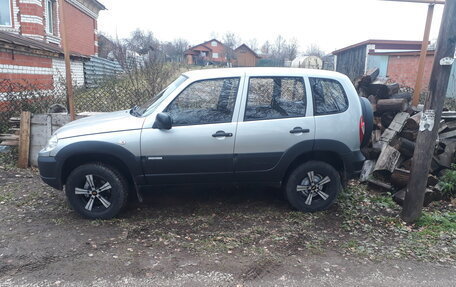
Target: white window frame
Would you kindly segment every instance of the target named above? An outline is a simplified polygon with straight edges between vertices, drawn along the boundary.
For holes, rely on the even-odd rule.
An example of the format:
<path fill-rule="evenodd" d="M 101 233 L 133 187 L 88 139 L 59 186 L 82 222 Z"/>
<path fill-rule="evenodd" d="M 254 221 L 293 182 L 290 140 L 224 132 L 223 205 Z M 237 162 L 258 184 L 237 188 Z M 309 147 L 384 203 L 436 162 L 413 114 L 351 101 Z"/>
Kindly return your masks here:
<path fill-rule="evenodd" d="M 212 56 L 212 58 L 219 58 L 219 54 L 217 53 L 213 53 Z"/>
<path fill-rule="evenodd" d="M 9 13 L 10 19 L 10 25 L 0 25 L 0 27 L 13 27 L 13 16 L 11 11 L 11 7 L 12 3 L 10 2 L 13 0 L 6 0 L 8 4 Z"/>
<path fill-rule="evenodd" d="M 212 41 L 211 44 L 212 47 L 217 47 L 217 41 Z"/>
<path fill-rule="evenodd" d="M 54 1 L 50 0 L 45 0 L 45 5 L 46 5 L 45 9 L 46 13 L 46 22 L 45 26 L 47 34 L 55 35 L 54 34 Z M 51 7 L 52 11 L 50 11 L 49 7 Z"/>

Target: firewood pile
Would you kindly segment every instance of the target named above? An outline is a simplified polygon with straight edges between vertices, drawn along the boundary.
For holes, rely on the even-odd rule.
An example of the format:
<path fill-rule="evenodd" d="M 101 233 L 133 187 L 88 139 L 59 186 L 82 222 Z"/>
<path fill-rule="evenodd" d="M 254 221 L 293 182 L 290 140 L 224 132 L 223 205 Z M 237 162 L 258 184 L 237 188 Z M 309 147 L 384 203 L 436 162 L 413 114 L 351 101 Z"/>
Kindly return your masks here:
<path fill-rule="evenodd" d="M 389 83 L 387 79 L 378 78 L 379 70 L 374 68 L 355 81 L 355 86 L 360 96 L 368 98 L 372 105 L 374 113 L 374 124 L 371 141 L 362 151 L 366 158 L 360 178 L 360 182 L 366 182 L 376 189 L 393 193 L 393 198 L 398 204 L 402 204 L 409 179 L 415 145 L 422 115 L 422 109 L 411 107 L 410 102 L 412 97 L 411 93 L 401 93 L 397 83 Z M 441 199 L 441 189 L 438 184 L 438 178 L 443 175 L 453 162 L 456 149 L 456 112 L 443 112 L 441 120 L 438 131 L 439 135 L 435 147 L 431 166 L 428 177 L 424 206 L 428 205 L 432 201 Z"/>
<path fill-rule="evenodd" d="M 4 134 L 0 134 L 0 145 L 5 146 L 18 146 L 19 144 L 19 133 L 20 127 L 19 129 L 20 123 L 20 118 L 15 117 L 11 117 L 9 121 L 10 126 L 11 126 L 9 130 L 10 132 L 11 133 Z"/>

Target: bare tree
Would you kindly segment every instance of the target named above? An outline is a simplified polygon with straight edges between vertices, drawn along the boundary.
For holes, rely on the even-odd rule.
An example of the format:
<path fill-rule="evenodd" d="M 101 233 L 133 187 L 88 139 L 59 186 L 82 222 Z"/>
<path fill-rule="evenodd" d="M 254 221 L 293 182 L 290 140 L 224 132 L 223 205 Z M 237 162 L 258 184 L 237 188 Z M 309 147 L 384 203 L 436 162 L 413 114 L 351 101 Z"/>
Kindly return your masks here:
<path fill-rule="evenodd" d="M 187 40 L 180 38 L 176 39 L 171 42 L 167 42 L 163 44 L 162 45 L 163 52 L 167 55 L 166 56 L 167 61 L 176 62 L 182 62 L 184 58 L 183 55 L 184 51 L 187 49 L 189 44 Z"/>
<path fill-rule="evenodd" d="M 309 56 L 317 56 L 321 58 L 321 57 L 325 56 L 326 53 L 317 45 L 319 44 L 311 43 L 307 48 L 305 54 Z"/>
<path fill-rule="evenodd" d="M 272 54 L 275 58 L 283 60 L 285 58 L 284 53 L 286 44 L 286 40 L 285 39 L 282 35 L 278 35 L 276 39 L 275 40 L 274 45 L 272 48 Z"/>
<path fill-rule="evenodd" d="M 239 37 L 232 32 L 227 32 L 223 35 L 222 40 L 223 44 L 233 50 L 239 45 L 240 41 L 241 41 Z"/>
<path fill-rule="evenodd" d="M 156 95 L 168 83 L 178 68 L 178 66 L 166 63 L 166 54 L 163 48 L 166 44 L 162 45 L 159 41 L 154 38 L 151 32 L 143 32 L 138 30 L 134 32 L 130 38 L 123 40 L 117 39 L 114 44 L 114 54 L 117 60 L 125 71 L 123 84 L 127 85 L 136 99 L 132 102 L 139 102 L 146 97 Z M 178 41 L 181 46 L 185 44 L 185 41 Z"/>
<path fill-rule="evenodd" d="M 225 55 L 227 62 L 228 62 L 230 66 L 233 60 L 234 60 L 236 56 L 235 55 L 234 50 L 238 45 L 240 41 L 240 39 L 238 36 L 231 32 L 226 32 L 223 37 L 222 41 L 226 48 L 225 49 Z"/>
<path fill-rule="evenodd" d="M 139 29 L 138 29 L 132 32 L 132 34 L 131 39 L 130 37 L 127 41 L 126 40 L 128 49 L 137 53 L 140 55 L 144 55 L 149 53 L 151 51 L 156 50 L 160 47 L 160 42 L 156 39 L 150 31 L 146 32 Z"/>
<path fill-rule="evenodd" d="M 251 38 L 248 42 L 248 44 L 249 48 L 255 52 L 258 52 L 258 42 L 256 38 Z"/>
<path fill-rule="evenodd" d="M 298 39 L 294 38 L 289 41 L 289 42 L 285 44 L 284 52 L 285 58 L 286 58 L 290 61 L 292 61 L 297 57 L 298 49 L 298 45 L 297 40 Z"/>
<path fill-rule="evenodd" d="M 261 53 L 267 55 L 269 55 L 270 54 L 272 49 L 271 45 L 269 41 L 267 41 L 262 45 L 261 49 Z"/>

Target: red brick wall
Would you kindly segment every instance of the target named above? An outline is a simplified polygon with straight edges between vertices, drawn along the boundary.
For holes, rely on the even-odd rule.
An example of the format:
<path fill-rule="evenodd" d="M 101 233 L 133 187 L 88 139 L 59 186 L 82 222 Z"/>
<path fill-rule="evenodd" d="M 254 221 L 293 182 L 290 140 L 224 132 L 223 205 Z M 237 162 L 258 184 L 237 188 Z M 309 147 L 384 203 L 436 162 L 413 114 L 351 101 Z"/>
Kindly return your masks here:
<path fill-rule="evenodd" d="M 0 52 L 0 64 L 13 65 L 26 66 L 37 67 L 52 68 L 52 62 L 51 58 L 41 57 L 28 55 L 18 54 L 14 54 L 14 56 L 10 53 L 4 52 Z"/>
<path fill-rule="evenodd" d="M 14 54 L 14 58 L 11 53 L 4 52 L 0 52 L 0 80 L 10 80 L 21 85 L 36 85 L 40 89 L 51 89 L 53 85 L 53 75 L 49 73 L 49 72 L 52 67 L 52 59 L 44 57 L 19 54 Z"/>
<path fill-rule="evenodd" d="M 42 5 L 41 7 L 35 4 L 32 4 L 17 2 L 21 14 L 26 15 L 33 15 L 41 17 L 43 17 L 44 13 L 44 8 Z"/>
<path fill-rule="evenodd" d="M 66 20 L 67 38 L 70 51 L 86 55 L 92 55 L 96 54 L 97 50 L 95 44 L 96 37 L 95 33 L 96 25 L 96 20 L 90 17 L 86 14 L 82 12 L 70 4 L 64 1 L 64 5 Z"/>
<path fill-rule="evenodd" d="M 414 88 L 416 82 L 417 72 L 418 68 L 419 56 L 391 56 L 389 57 L 387 74 L 390 79 L 402 85 Z M 427 89 L 429 84 L 433 61 L 434 59 L 434 55 L 429 55 L 426 57 L 423 84 L 423 89 Z"/>
<path fill-rule="evenodd" d="M 18 17 L 19 17 L 20 26 L 20 30 L 22 34 L 29 34 L 45 36 L 45 28 L 44 23 L 42 24 L 23 22 L 20 15 L 29 16 L 36 16 L 40 17 L 45 21 L 43 17 L 44 15 L 44 6 L 39 6 L 35 4 L 22 3 L 17 0 L 17 4 L 20 12 Z"/>

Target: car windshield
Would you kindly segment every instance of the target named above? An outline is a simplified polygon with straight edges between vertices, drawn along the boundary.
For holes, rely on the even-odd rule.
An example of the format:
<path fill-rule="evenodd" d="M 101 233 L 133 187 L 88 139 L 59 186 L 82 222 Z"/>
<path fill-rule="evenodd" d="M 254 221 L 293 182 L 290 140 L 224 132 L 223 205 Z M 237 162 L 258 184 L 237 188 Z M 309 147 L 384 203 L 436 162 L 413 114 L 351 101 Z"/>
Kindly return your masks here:
<path fill-rule="evenodd" d="M 186 80 L 189 78 L 181 74 L 181 76 L 174 81 L 167 87 L 159 93 L 150 99 L 140 106 L 135 106 L 135 107 L 131 109 L 130 113 L 135 116 L 139 117 L 142 116 L 146 116 L 152 113 L 159 104 L 164 100 L 179 86 Z"/>

